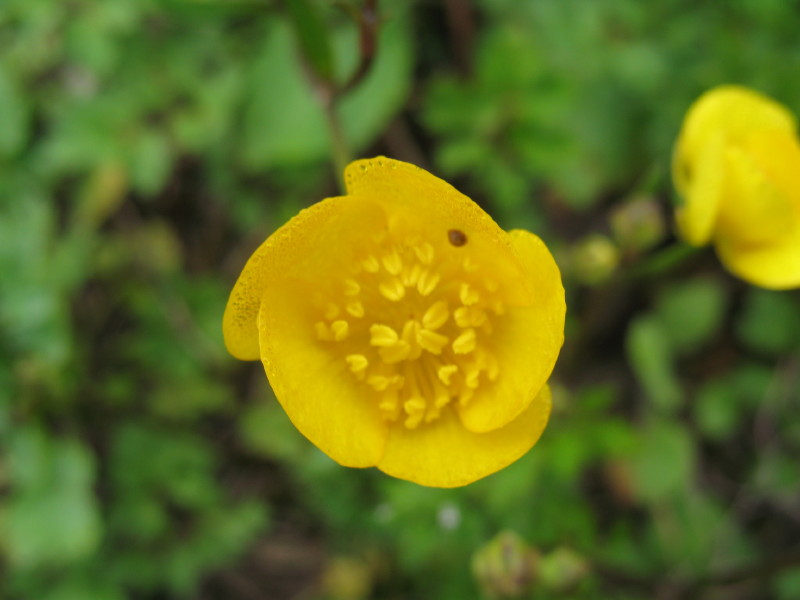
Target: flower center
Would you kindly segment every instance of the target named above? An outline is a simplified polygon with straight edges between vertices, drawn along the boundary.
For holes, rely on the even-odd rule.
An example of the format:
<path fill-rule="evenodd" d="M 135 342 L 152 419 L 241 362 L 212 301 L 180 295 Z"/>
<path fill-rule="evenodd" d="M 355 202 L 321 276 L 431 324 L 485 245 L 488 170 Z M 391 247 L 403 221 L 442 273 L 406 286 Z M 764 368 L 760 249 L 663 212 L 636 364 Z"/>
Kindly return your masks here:
<path fill-rule="evenodd" d="M 384 234 L 360 252 L 355 263 L 341 280 L 334 282 L 329 297 L 317 299 L 319 319 L 315 324 L 317 338 L 339 356 L 342 364 L 369 391 L 387 421 L 401 421 L 410 429 L 435 420 L 448 405 L 465 406 L 479 387 L 495 380 L 499 372 L 498 363 L 488 347 L 493 330 L 506 309 L 499 297 L 497 282 L 478 274 L 479 264 L 471 257 L 464 234 L 456 235 L 458 244 L 452 243 L 454 233 L 445 231 L 437 248 L 432 242 L 413 237 L 397 241 Z"/>

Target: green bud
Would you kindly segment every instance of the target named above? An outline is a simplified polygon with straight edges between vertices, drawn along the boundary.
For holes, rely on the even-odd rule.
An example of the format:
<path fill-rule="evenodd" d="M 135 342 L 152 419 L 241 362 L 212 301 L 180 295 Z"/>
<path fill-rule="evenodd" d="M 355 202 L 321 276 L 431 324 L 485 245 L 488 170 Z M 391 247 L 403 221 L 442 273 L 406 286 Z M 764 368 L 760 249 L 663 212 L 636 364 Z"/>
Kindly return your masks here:
<path fill-rule="evenodd" d="M 593 234 L 580 241 L 572 250 L 571 262 L 573 274 L 580 282 L 589 285 L 593 285 L 604 282 L 613 274 L 619 263 L 619 253 L 617 247 L 608 237 L 598 234 Z"/>
<path fill-rule="evenodd" d="M 537 580 L 542 587 L 555 592 L 563 592 L 571 590 L 585 578 L 590 572 L 589 562 L 573 550 L 566 547 L 559 547 L 541 558 L 538 565 Z"/>
<path fill-rule="evenodd" d="M 646 196 L 637 196 L 613 209 L 609 218 L 610 224 L 615 240 L 624 251 L 643 252 L 653 247 L 665 239 L 667 231 L 662 212 L 656 199 Z"/>
<path fill-rule="evenodd" d="M 503 531 L 484 546 L 475 552 L 472 562 L 472 568 L 473 574 L 487 597 L 495 599 L 518 598 L 528 591 L 532 582 L 538 559 L 538 553 L 527 545 L 522 538 L 512 531 Z"/>

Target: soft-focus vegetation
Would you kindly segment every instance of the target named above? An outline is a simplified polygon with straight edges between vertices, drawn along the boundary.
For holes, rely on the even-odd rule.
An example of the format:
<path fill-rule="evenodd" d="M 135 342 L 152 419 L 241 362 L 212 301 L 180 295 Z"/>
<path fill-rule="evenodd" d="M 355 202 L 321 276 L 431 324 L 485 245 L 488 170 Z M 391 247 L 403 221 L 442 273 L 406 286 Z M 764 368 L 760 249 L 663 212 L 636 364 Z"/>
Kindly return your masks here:
<path fill-rule="evenodd" d="M 514 597 L 547 598 L 800 598 L 800 298 L 797 291 L 771 292 L 749 286 L 724 272 L 712 250 L 689 251 L 672 236 L 671 147 L 687 106 L 704 90 L 726 81 L 752 86 L 800 112 L 800 9 L 795 1 L 585 0 L 416 0 L 379 3 L 377 47 L 366 75 L 345 86 L 360 61 L 359 32 L 370 31 L 369 2 L 114 0 L 3 0 L 0 11 L 0 597 L 24 600 L 217 599 L 362 599 Z M 332 158 L 348 149 L 357 157 L 384 154 L 422 166 L 449 180 L 485 207 L 504 228 L 527 227 L 549 242 L 565 275 L 568 309 L 567 341 L 553 379 L 555 411 L 535 450 L 506 470 L 460 490 L 437 490 L 334 464 L 296 432 L 270 393 L 260 365 L 235 362 L 223 349 L 220 320 L 229 290 L 246 257 L 270 232 L 306 204 L 338 193 Z"/>

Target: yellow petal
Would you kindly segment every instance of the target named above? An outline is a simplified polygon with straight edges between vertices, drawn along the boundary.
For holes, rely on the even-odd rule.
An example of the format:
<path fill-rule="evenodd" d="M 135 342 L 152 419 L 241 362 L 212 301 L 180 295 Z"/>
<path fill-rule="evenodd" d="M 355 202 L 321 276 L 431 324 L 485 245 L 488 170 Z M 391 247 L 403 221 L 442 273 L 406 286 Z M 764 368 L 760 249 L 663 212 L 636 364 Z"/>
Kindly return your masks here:
<path fill-rule="evenodd" d="M 784 106 L 757 92 L 738 86 L 725 85 L 715 88 L 702 95 L 689 109 L 677 141 L 673 156 L 673 178 L 676 188 L 684 203 L 677 211 L 677 223 L 682 236 L 692 245 L 702 245 L 708 242 L 712 235 L 721 202 L 728 202 L 722 197 L 724 182 L 725 152 L 730 146 L 739 144 L 743 138 L 756 131 L 771 130 L 794 134 L 797 125 L 793 116 Z"/>
<path fill-rule="evenodd" d="M 536 235 L 521 230 L 512 230 L 509 236 L 525 269 L 525 277 L 537 294 L 529 306 L 509 306 L 503 320 L 496 320 L 496 329 L 492 337 L 491 349 L 500 367 L 500 375 L 493 384 L 482 386 L 466 406 L 459 408 L 460 419 L 466 428 L 475 432 L 485 432 L 501 427 L 516 418 L 529 404 L 549 378 L 563 343 L 566 306 L 559 270 L 551 254 Z"/>
<path fill-rule="evenodd" d="M 379 469 L 390 475 L 428 486 L 447 488 L 465 485 L 495 472 L 511 464 L 527 452 L 538 440 L 549 418 L 551 404 L 550 389 L 545 385 L 540 393 L 516 419 L 502 428 L 486 433 L 474 433 L 465 429 L 451 410 L 445 409 L 439 418 L 430 423 L 411 429 L 404 427 L 391 427 L 384 454 L 377 465 Z"/>
<path fill-rule="evenodd" d="M 710 138 L 720 133 L 725 137 L 725 143 L 735 143 L 741 136 L 757 130 L 772 129 L 782 130 L 788 133 L 794 133 L 796 129 L 796 120 L 790 111 L 781 104 L 762 94 L 744 87 L 732 85 L 723 85 L 712 89 L 700 96 L 691 106 L 687 112 L 676 146 L 673 175 L 679 192 L 683 193 L 687 186 L 686 179 L 691 177 L 693 164 Z"/>
<path fill-rule="evenodd" d="M 459 262 L 468 256 L 479 256 L 492 266 L 493 274 L 499 281 L 520 280 L 521 267 L 518 263 L 509 236 L 476 203 L 439 178 L 413 165 L 383 157 L 354 161 L 345 169 L 345 179 L 348 193 L 374 199 L 384 207 L 390 218 L 390 228 L 416 233 L 422 239 L 441 240 L 445 251 L 451 254 L 452 262 Z M 529 302 L 532 290 L 523 279 L 513 294 L 512 302 Z M 438 280 L 431 280 L 432 276 L 421 274 L 417 289 L 424 295 L 431 292 Z M 452 230 L 465 237 L 466 244 L 456 246 L 449 242 Z M 441 262 L 442 256 L 435 256 L 434 263 Z"/>
<path fill-rule="evenodd" d="M 279 286 L 269 286 L 265 292 L 258 319 L 261 359 L 276 397 L 297 429 L 321 450 L 338 463 L 352 467 L 366 467 L 375 465 L 383 453 L 387 432 L 387 426 L 377 406 L 365 392 L 363 384 L 351 374 L 348 361 L 328 352 L 310 335 L 304 314 L 298 309 L 297 297 L 289 284 Z"/>
<path fill-rule="evenodd" d="M 687 174 L 681 192 L 684 197 L 684 204 L 676 210 L 677 224 L 682 237 L 691 245 L 700 246 L 708 243 L 711 238 L 723 192 L 724 170 L 724 150 L 722 133 L 711 136 L 699 150 L 690 168 L 687 164 L 684 170 L 692 169 L 691 177 Z"/>
<path fill-rule="evenodd" d="M 793 136 L 783 133 L 763 132 L 754 136 L 753 142 L 744 147 L 731 147 L 726 154 L 728 178 L 717 226 L 717 238 L 728 238 L 738 245 L 768 245 L 778 242 L 800 224 L 800 148 Z"/>
<path fill-rule="evenodd" d="M 800 288 L 800 230 L 790 238 L 785 238 L 780 243 L 761 246 L 747 246 L 737 245 L 727 240 L 717 240 L 716 249 L 721 261 L 729 271 L 744 280 L 764 288 L 778 290 Z"/>
<path fill-rule="evenodd" d="M 317 260 L 330 265 L 331 261 L 325 254 L 341 248 L 341 235 L 348 232 L 344 239 L 352 238 L 352 231 L 361 228 L 367 232 L 383 225 L 384 215 L 376 205 L 359 198 L 339 197 L 324 200 L 302 211 L 270 236 L 254 253 L 247 262 L 230 295 L 223 318 L 223 334 L 227 349 L 233 356 L 242 360 L 258 360 L 259 354 L 257 319 L 262 297 L 266 289 L 291 272 L 297 273 Z"/>

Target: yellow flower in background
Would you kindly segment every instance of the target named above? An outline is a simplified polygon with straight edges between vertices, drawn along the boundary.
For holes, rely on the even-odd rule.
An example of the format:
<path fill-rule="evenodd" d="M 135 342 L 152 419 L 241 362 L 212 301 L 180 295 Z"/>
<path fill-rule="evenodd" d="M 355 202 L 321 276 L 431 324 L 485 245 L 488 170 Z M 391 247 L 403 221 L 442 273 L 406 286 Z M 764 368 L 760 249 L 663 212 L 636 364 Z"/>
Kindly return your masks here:
<path fill-rule="evenodd" d="M 390 475 L 437 488 L 465 485 L 507 466 L 528 451 L 539 438 L 551 412 L 548 380 L 563 342 L 565 303 L 559 269 L 540 238 L 521 230 L 505 232 L 471 200 L 440 179 L 412 165 L 382 157 L 350 163 L 345 172 L 347 195 L 324 200 L 301 212 L 269 237 L 249 259 L 231 294 L 222 323 L 227 349 L 240 360 L 261 360 L 276 396 L 295 426 L 320 449 L 343 466 L 376 467 Z"/>
<path fill-rule="evenodd" d="M 795 118 L 787 108 L 760 93 L 738 86 L 728 85 L 715 88 L 702 95 L 689 109 L 676 144 L 673 165 L 673 179 L 684 204 L 677 210 L 677 222 L 680 233 L 688 243 L 698 246 L 713 242 L 721 260 L 730 271 L 745 280 L 765 288 L 782 289 L 800 287 L 800 144 L 797 136 Z"/>

